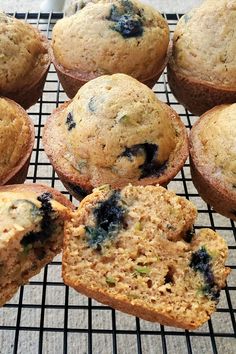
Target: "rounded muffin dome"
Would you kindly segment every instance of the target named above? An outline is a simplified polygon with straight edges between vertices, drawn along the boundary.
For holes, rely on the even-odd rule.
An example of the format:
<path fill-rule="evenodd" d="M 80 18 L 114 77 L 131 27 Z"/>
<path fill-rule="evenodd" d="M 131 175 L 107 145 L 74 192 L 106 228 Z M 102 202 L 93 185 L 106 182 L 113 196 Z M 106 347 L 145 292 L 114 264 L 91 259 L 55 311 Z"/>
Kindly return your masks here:
<path fill-rule="evenodd" d="M 123 74 L 116 74 L 111 76 L 103 76 L 89 82 L 81 88 L 67 109 L 67 114 L 64 127 L 69 159 L 76 169 L 99 168 L 111 169 L 116 175 L 131 178 L 143 177 L 162 167 L 168 159 L 176 144 L 176 136 L 174 127 L 171 120 L 166 119 L 166 112 L 157 99 L 155 95 L 151 90 L 134 79 L 130 78 Z"/>
<path fill-rule="evenodd" d="M 8 16 L 3 13 L 0 13 L 0 44 L 1 42 L 0 51 L 0 93 L 7 96 L 7 92 L 14 92 L 35 82 L 38 82 L 50 61 L 48 53 L 48 48 L 46 42 L 41 37 L 40 33 L 30 25 L 22 21 Z"/>
<path fill-rule="evenodd" d="M 209 111 L 209 112 L 201 122 L 197 125 L 198 129 L 195 128 L 192 134 L 194 143 L 194 150 L 199 149 L 199 161 L 201 158 L 201 165 L 207 166 L 212 178 L 218 179 L 222 180 L 235 194 L 236 182 L 236 104 L 220 106 L 218 110 Z"/>
<path fill-rule="evenodd" d="M 21 166 L 26 162 L 30 155 L 33 148 L 34 137 L 32 124 L 29 118 L 24 110 L 14 102 L 10 100 L 4 98 L 0 98 L 0 185 L 5 183 L 8 179 L 7 177 L 18 171 Z M 21 161 L 22 163 L 20 167 L 20 165 Z"/>
<path fill-rule="evenodd" d="M 193 10 L 182 17 L 178 23 L 174 34 L 173 43 L 173 55 L 170 62 L 172 67 L 179 72 L 189 77 L 226 87 L 232 88 L 236 88 L 236 33 L 235 29 L 236 19 L 236 0 L 206 0 L 200 7 Z"/>
<path fill-rule="evenodd" d="M 100 75 L 120 72 L 128 74 L 140 80 L 147 79 L 153 77 L 163 64 L 165 60 L 169 41 L 169 31 L 167 22 L 156 10 L 149 6 L 144 5 L 135 0 L 100 0 L 102 1 L 90 2 L 73 16 L 67 17 L 57 22 L 53 30 L 52 45 L 56 62 L 68 70 L 80 71 L 80 74 L 85 73 L 89 73 L 90 79 Z"/>

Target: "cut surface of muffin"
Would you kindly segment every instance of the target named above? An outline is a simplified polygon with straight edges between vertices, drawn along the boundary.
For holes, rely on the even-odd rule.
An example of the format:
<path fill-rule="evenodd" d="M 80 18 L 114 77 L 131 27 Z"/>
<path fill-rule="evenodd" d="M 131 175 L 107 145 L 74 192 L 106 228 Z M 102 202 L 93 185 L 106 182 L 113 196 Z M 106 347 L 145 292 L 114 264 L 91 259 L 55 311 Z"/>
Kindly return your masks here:
<path fill-rule="evenodd" d="M 169 107 L 158 100 L 153 92 L 147 87 L 136 80 L 123 74 L 117 74 L 110 76 L 103 76 L 89 82 L 80 89 L 73 100 L 56 110 L 46 123 L 43 139 L 45 150 L 62 181 L 74 188 L 78 187 L 90 192 L 92 188 L 108 182 L 114 186 L 119 187 L 131 182 L 135 184 L 152 184 L 157 183 L 166 184 L 175 176 L 183 165 L 188 153 L 188 144 L 186 130 L 178 115 Z"/>
<path fill-rule="evenodd" d="M 36 29 L 29 24 L 0 12 L 0 90 L 1 95 L 11 98 L 21 104 L 25 109 L 36 102 L 41 93 L 47 71 L 51 61 L 49 53 L 49 45 L 46 38 Z"/>
<path fill-rule="evenodd" d="M 213 206 L 216 211 L 226 216 L 236 220 L 236 104 L 230 105 L 220 105 L 205 113 L 196 123 L 193 127 L 190 134 L 190 139 L 191 169 L 193 181 L 200 194 L 206 202 Z"/>
<path fill-rule="evenodd" d="M 7 302 L 14 294 L 20 286 L 28 282 L 31 277 L 35 275 L 61 251 L 62 245 L 64 221 L 69 218 L 69 209 L 73 207 L 70 202 L 62 195 L 49 187 L 40 185 L 14 185 L 12 186 L 0 187 L 0 306 Z"/>
<path fill-rule="evenodd" d="M 25 180 L 32 151 L 34 142 L 34 127 L 32 121 L 22 107 L 21 107 L 13 101 L 2 97 L 0 100 L 0 185 L 12 182 L 21 183 Z"/>
<path fill-rule="evenodd" d="M 68 96 L 72 98 L 83 83 L 100 75 L 118 73 L 124 73 L 132 76 L 143 82 L 156 78 L 157 74 L 160 75 L 166 64 L 167 50 L 169 42 L 169 31 L 167 21 L 153 8 L 143 4 L 135 0 L 106 0 L 102 1 L 90 2 L 73 16 L 67 17 L 62 19 L 57 22 L 53 30 L 52 45 L 54 56 L 54 63 L 62 83 Z M 79 80 L 76 86 L 76 79 Z"/>
<path fill-rule="evenodd" d="M 199 115 L 213 107 L 222 103 L 233 103 L 236 99 L 236 34 L 234 29 L 236 21 L 236 2 L 229 0 L 218 0 L 220 1 L 206 0 L 198 8 L 194 9 L 182 17 L 178 23 L 174 35 L 172 53 L 168 68 L 168 77 L 171 89 L 178 100 L 181 103 L 192 112 Z"/>
<path fill-rule="evenodd" d="M 216 308 L 221 288 L 224 287 L 226 278 L 230 270 L 224 266 L 227 255 L 227 244 L 217 233 L 209 229 L 202 229 L 196 235 L 193 230 L 193 224 L 197 214 L 195 206 L 190 202 L 159 186 L 140 186 L 136 187 L 129 185 L 119 191 L 110 189 L 109 186 L 103 186 L 94 190 L 92 194 L 84 199 L 70 221 L 65 225 L 65 238 L 63 254 L 63 278 L 66 284 L 80 292 L 112 307 L 150 321 L 156 321 L 162 324 L 189 329 L 195 329 L 207 321 Z"/>

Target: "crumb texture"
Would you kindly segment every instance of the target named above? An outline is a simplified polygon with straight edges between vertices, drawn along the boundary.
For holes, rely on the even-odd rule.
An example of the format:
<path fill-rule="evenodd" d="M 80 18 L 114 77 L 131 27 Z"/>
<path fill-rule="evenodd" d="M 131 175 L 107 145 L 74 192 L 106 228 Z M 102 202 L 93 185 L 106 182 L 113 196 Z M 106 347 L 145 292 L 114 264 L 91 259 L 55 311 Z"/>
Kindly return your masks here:
<path fill-rule="evenodd" d="M 17 105 L 12 101 L 7 100 L 3 98 L 0 98 L 0 184 L 11 170 L 16 167 L 20 160 L 25 154 L 31 142 L 31 137 L 32 133 L 29 118 L 25 112 Z"/>
<path fill-rule="evenodd" d="M 236 33 L 235 29 L 236 17 L 236 0 L 208 0 L 203 2 L 201 6 L 191 11 L 180 19 L 174 34 L 173 51 L 173 55 L 171 63 L 174 69 L 187 76 L 212 83 L 217 85 L 236 88 Z"/>
<path fill-rule="evenodd" d="M 192 227 L 197 214 L 196 209 L 192 203 L 159 186 L 136 187 L 129 185 L 121 190 L 116 196 L 115 202 L 112 214 L 121 215 L 122 219 L 104 215 L 104 219 L 111 221 L 112 225 L 111 230 L 104 235 L 104 230 L 110 229 L 97 220 L 97 216 L 100 209 L 113 198 L 114 192 L 107 186 L 103 186 L 94 190 L 93 194 L 85 198 L 70 222 L 66 223 L 65 234 L 66 232 L 63 258 L 63 276 L 66 283 L 85 294 L 124 311 L 152 321 L 157 321 L 161 323 L 190 329 L 197 328 L 208 319 L 211 313 L 215 310 L 221 288 L 225 285 L 225 280 L 229 270 L 224 265 L 227 255 L 227 246 L 225 241 L 216 233 L 208 229 L 202 229 L 196 235 Z M 91 238 L 97 242 L 90 243 Z M 99 238 L 102 233 L 103 237 Z"/>
<path fill-rule="evenodd" d="M 6 15 L 0 12 L 0 44 L 1 42 L 0 51 L 0 91 L 3 95 L 9 92 L 14 92 L 24 87 L 31 85 L 39 80 L 42 74 L 49 62 L 48 48 L 37 30 L 30 25 L 24 22 Z"/>
<path fill-rule="evenodd" d="M 53 29 L 52 44 L 55 58 L 57 62 L 67 69 L 88 73 L 95 73 L 99 75 L 122 72 L 142 80 L 153 77 L 163 64 L 166 56 L 169 40 L 169 31 L 167 22 L 156 10 L 135 0 L 103 0 L 99 1 L 86 1 L 85 6 L 72 16 L 63 19 L 58 21 Z"/>

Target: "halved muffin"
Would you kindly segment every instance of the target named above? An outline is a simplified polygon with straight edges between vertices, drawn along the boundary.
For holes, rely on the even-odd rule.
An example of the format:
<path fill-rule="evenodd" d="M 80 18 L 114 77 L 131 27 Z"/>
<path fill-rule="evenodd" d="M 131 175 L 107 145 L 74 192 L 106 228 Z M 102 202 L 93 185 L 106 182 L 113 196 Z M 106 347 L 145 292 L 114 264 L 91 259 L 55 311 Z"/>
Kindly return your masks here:
<path fill-rule="evenodd" d="M 74 97 L 80 87 L 85 83 L 92 79 L 105 74 L 124 73 L 132 76 L 151 87 L 153 87 L 167 64 L 167 52 L 169 41 L 169 31 L 167 22 L 158 11 L 151 7 L 143 4 L 135 0 L 102 0 L 100 1 L 91 1 L 73 16 L 67 17 L 58 21 L 53 29 L 52 41 L 53 57 L 53 62 L 57 71 L 60 81 L 65 91 L 70 98 Z"/>
<path fill-rule="evenodd" d="M 221 105 L 214 108 L 202 115 L 193 127 L 190 133 L 190 164 L 193 182 L 202 198 L 214 208 L 218 212 L 225 216 L 236 220 L 236 102 L 235 104 Z"/>
<path fill-rule="evenodd" d="M 188 139 L 185 127 L 177 113 L 164 103 L 159 101 L 154 94 L 147 86 L 124 74 L 115 74 L 111 76 L 102 76 L 89 82 L 80 89 L 74 99 L 58 108 L 47 121 L 44 129 L 43 140 L 45 151 L 61 180 L 68 190 L 77 198 L 91 192 L 94 187 L 108 183 L 117 189 L 129 183 L 137 185 L 158 184 L 166 185 L 181 169 L 188 155 Z"/>
<path fill-rule="evenodd" d="M 189 201 L 159 186 L 136 186 L 128 185 L 119 191 L 110 189 L 107 185 L 94 190 L 92 194 L 84 199 L 70 221 L 65 224 L 65 240 L 63 250 L 63 278 L 65 283 L 83 294 L 114 308 L 150 321 L 156 321 L 164 325 L 174 326 L 187 329 L 196 329 L 209 319 L 211 314 L 216 310 L 216 305 L 230 269 L 225 266 L 228 251 L 226 242 L 221 236 L 209 229 L 201 229 L 196 235 L 191 228 L 197 215 L 196 207 Z"/>
<path fill-rule="evenodd" d="M 235 30 L 236 16 L 236 5 L 235 1 L 227 0 L 206 0 L 198 8 L 194 9 L 182 17 L 178 23 L 174 34 L 172 52 L 168 66 L 168 79 L 171 90 L 179 102 L 185 106 L 189 111 L 196 115 L 200 115 L 217 105 L 225 103 L 234 103 L 236 100 L 236 34 Z"/>
<path fill-rule="evenodd" d="M 0 306 L 7 302 L 15 293 L 21 285 L 27 283 L 30 278 L 35 275 L 61 251 L 62 245 L 64 221 L 70 219 L 70 209 L 74 208 L 67 198 L 60 193 L 49 187 L 35 184 L 25 185 L 0 186 Z"/>
<path fill-rule="evenodd" d="M 46 37 L 42 35 L 39 31 L 31 25 L 25 22 L 9 16 L 0 12 L 0 91 L 0 95 L 8 97 L 19 103 L 23 107 L 26 109 L 35 104 L 42 93 L 47 74 L 51 61 L 51 57 L 49 53 L 49 43 Z"/>
<path fill-rule="evenodd" d="M 8 184 L 21 183 L 25 181 L 27 174 L 31 155 L 33 148 L 35 135 L 34 134 L 34 126 L 30 118 L 22 107 L 10 99 L 0 97 L 0 185 Z"/>

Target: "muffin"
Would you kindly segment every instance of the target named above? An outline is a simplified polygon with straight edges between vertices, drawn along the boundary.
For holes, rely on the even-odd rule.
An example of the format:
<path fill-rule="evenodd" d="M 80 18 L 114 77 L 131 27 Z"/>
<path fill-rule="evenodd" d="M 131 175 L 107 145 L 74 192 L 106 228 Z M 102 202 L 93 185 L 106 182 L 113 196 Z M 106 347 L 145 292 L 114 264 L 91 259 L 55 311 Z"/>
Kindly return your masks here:
<path fill-rule="evenodd" d="M 172 53 L 168 67 L 168 79 L 170 87 L 177 100 L 187 108 L 191 112 L 196 115 L 200 115 L 217 105 L 224 103 L 234 103 L 236 100 L 236 34 L 235 30 L 236 16 L 236 1 L 228 0 L 208 0 L 203 2 L 201 6 L 182 17 L 178 23 L 174 35 Z"/>
<path fill-rule="evenodd" d="M 44 84 L 51 60 L 49 53 L 49 44 L 47 39 L 34 27 L 27 23 L 14 18 L 10 17 L 5 14 L 0 12 L 0 91 L 0 95 L 8 97 L 19 103 L 20 105 L 26 109 L 35 104 L 40 96 L 41 96 Z"/>
<path fill-rule="evenodd" d="M 69 200 L 60 193 L 47 186 L 33 184 L 31 185 L 16 185 L 0 187 L 0 306 L 6 303 L 13 296 L 20 286 L 27 283 L 31 277 L 39 273 L 41 269 L 53 259 L 56 254 L 60 253 L 62 245 L 64 221 L 70 218 L 70 211 L 73 207 Z"/>
<path fill-rule="evenodd" d="M 78 92 L 72 101 L 66 103 L 54 111 L 46 123 L 43 136 L 44 149 L 59 177 L 71 194 L 78 198 L 91 192 L 93 188 L 108 183 L 117 189 L 129 183 L 145 185 L 158 183 L 165 185 L 177 174 L 182 167 L 188 155 L 188 140 L 186 130 L 178 115 L 168 106 L 158 100 L 152 90 L 135 79 L 124 74 L 115 74 L 111 76 L 101 76 L 85 84 Z"/>
<path fill-rule="evenodd" d="M 28 170 L 31 155 L 34 143 L 34 127 L 32 121 L 22 107 L 10 99 L 0 97 L 0 170 L 0 185 L 18 183 L 23 183 L 26 178 Z"/>
<path fill-rule="evenodd" d="M 236 104 L 227 104 L 218 106 L 205 113 L 195 124 L 192 129 L 190 135 L 190 146 L 191 164 L 190 164 L 193 182 L 202 198 L 214 208 L 219 213 L 236 221 Z"/>
<path fill-rule="evenodd" d="M 73 98 L 81 86 L 88 81 L 104 74 L 124 73 L 132 76 L 151 87 L 154 85 L 166 65 L 167 59 L 167 50 L 169 42 L 169 31 L 167 22 L 156 10 L 135 0 L 103 0 L 90 2 L 73 16 L 67 17 L 58 21 L 53 29 L 52 39 L 53 57 L 53 61 L 63 88 L 69 97 Z"/>
<path fill-rule="evenodd" d="M 202 229 L 195 235 L 192 228 L 197 212 L 195 206 L 185 198 L 179 197 L 160 186 L 136 186 L 128 185 L 120 191 L 113 190 L 106 186 L 95 189 L 93 193 L 84 199 L 70 221 L 65 223 L 65 239 L 63 249 L 63 278 L 65 283 L 83 294 L 114 308 L 150 321 L 156 321 L 164 325 L 174 326 L 187 329 L 196 329 L 209 319 L 211 314 L 216 310 L 216 305 L 219 299 L 221 288 L 225 286 L 226 278 L 230 271 L 225 265 L 228 251 L 226 243 L 222 237 L 210 229 Z"/>

